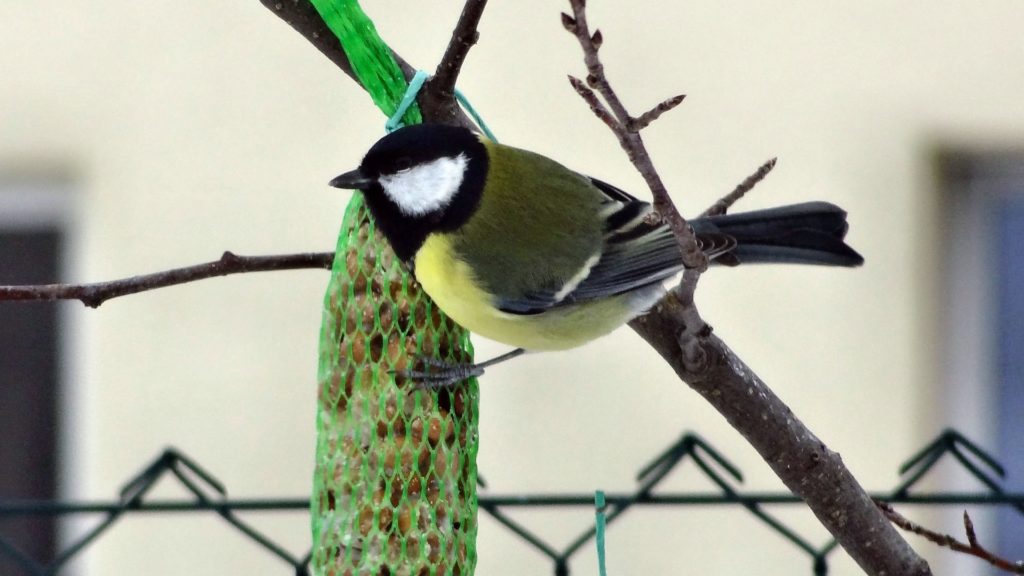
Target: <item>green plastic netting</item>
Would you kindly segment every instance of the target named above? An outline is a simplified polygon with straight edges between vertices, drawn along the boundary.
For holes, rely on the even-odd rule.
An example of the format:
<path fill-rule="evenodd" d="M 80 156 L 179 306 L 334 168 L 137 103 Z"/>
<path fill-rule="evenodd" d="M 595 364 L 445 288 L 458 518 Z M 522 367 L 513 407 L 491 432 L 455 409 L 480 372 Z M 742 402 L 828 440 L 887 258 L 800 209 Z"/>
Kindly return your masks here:
<path fill-rule="evenodd" d="M 313 548 L 312 569 L 315 574 L 332 576 L 381 575 L 472 575 L 476 561 L 475 542 L 477 528 L 476 457 L 478 446 L 478 387 L 475 379 L 446 391 L 420 391 L 413 382 L 396 381 L 393 371 L 412 367 L 417 357 L 430 356 L 456 362 L 472 362 L 472 351 L 467 332 L 442 314 L 398 261 L 382 236 L 377 233 L 360 195 L 356 193 L 345 212 L 325 301 L 320 345 L 316 459 L 312 510 Z M 404 90 L 404 79 L 386 48 L 354 0 L 314 0 L 314 4 L 344 46 L 362 83 L 385 112 L 391 115 Z M 420 122 L 418 108 L 406 113 L 405 122 Z M 398 90 L 393 81 L 396 73 L 403 83 Z"/>
<path fill-rule="evenodd" d="M 478 391 L 476 382 L 437 392 L 419 390 L 413 382 L 397 383 L 390 371 L 408 368 L 417 356 L 430 355 L 459 362 L 470 361 L 466 332 L 442 315 L 403 269 L 369 219 L 360 196 L 355 197 L 347 211 L 325 303 L 319 376 L 318 432 L 313 513 L 315 573 L 334 575 L 361 574 L 470 575 L 475 564 L 477 415 Z"/>

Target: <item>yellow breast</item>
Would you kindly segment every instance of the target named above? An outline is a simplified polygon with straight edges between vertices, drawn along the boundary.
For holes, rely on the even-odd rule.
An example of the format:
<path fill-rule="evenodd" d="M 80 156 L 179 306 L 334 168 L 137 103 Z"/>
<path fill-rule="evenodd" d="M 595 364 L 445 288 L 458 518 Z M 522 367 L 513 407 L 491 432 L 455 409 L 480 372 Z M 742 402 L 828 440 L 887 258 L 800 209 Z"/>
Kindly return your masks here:
<path fill-rule="evenodd" d="M 494 306 L 494 297 L 480 286 L 468 264 L 459 258 L 453 249 L 451 238 L 445 234 L 431 234 L 415 256 L 415 271 L 417 279 L 427 293 L 448 316 L 472 332 L 493 340 L 527 350 L 556 350 L 573 348 L 610 332 L 656 301 L 661 293 L 661 287 L 654 287 L 641 293 L 635 293 L 569 306 L 562 306 L 543 313 L 524 315 L 505 313 Z"/>

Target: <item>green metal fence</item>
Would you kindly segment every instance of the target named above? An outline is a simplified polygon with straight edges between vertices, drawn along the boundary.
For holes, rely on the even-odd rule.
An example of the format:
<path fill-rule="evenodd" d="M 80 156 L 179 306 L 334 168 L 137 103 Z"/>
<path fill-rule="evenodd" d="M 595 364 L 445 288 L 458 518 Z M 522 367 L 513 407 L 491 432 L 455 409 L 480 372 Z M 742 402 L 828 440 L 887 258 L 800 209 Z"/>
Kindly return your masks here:
<path fill-rule="evenodd" d="M 256 553 L 270 553 L 282 561 L 281 574 L 310 575 L 310 551 L 291 552 L 240 518 L 239 513 L 258 511 L 287 511 L 309 513 L 309 498 L 230 499 L 223 484 L 186 455 L 170 448 L 127 482 L 115 500 L 99 502 L 24 501 L 0 500 L 0 519 L 8 523 L 39 517 L 97 516 L 97 524 L 50 559 L 31 558 L 0 537 L 0 556 L 19 566 L 23 576 L 59 575 L 75 557 L 84 553 L 124 517 L 143 514 L 167 516 L 184 513 L 216 514 L 251 540 Z M 743 491 L 743 473 L 698 435 L 686 433 L 637 474 L 637 487 L 631 492 L 606 494 L 606 519 L 612 531 L 616 520 L 633 508 L 656 506 L 669 515 L 690 507 L 741 507 L 792 545 L 794 553 L 804 555 L 809 561 L 808 573 L 821 576 L 829 573 L 828 559 L 837 547 L 836 542 L 814 543 L 765 509 L 765 505 L 801 505 L 800 500 L 788 493 Z M 871 494 L 876 499 L 895 504 L 922 506 L 943 506 L 990 505 L 1011 507 L 1024 515 L 1024 494 L 1007 492 L 1002 486 L 1003 468 L 996 460 L 956 431 L 946 430 L 900 467 L 901 481 L 891 491 Z M 595 527 L 585 527 L 569 545 L 559 549 L 545 541 L 528 526 L 509 517 L 507 511 L 518 508 L 575 509 L 594 506 L 593 493 L 557 495 L 498 495 L 480 494 L 478 508 L 519 537 L 523 543 L 549 559 L 555 575 L 570 575 L 570 561 L 594 540 Z M 915 489 L 940 460 L 952 460 L 977 480 L 981 488 L 974 492 L 925 492 Z M 717 492 L 676 492 L 657 490 L 669 473 L 682 466 L 693 466 L 717 488 Z M 172 477 L 193 496 L 175 500 L 152 499 L 148 493 L 159 480 Z"/>

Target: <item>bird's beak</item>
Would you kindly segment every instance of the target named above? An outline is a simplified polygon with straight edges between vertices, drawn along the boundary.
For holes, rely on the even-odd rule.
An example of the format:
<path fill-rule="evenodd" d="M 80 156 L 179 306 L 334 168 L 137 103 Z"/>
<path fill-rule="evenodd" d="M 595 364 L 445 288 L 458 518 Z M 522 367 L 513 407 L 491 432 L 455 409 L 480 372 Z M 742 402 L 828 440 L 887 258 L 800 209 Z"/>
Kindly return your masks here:
<path fill-rule="evenodd" d="M 330 186 L 343 189 L 356 189 L 363 190 L 367 188 L 376 181 L 366 176 L 358 169 L 337 176 L 329 182 Z"/>

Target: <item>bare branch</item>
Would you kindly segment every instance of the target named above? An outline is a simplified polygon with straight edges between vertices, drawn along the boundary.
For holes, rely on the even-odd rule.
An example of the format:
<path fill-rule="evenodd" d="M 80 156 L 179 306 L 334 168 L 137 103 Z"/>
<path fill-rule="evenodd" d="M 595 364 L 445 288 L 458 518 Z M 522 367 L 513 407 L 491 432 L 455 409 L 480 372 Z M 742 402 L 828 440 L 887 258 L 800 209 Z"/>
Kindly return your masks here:
<path fill-rule="evenodd" d="M 631 131 L 638 132 L 649 125 L 663 114 L 673 109 L 683 102 L 685 95 L 677 95 L 660 103 L 640 116 L 631 120 L 629 127 Z"/>
<path fill-rule="evenodd" d="M 1001 557 L 985 549 L 978 541 L 972 521 L 965 510 L 963 520 L 968 543 L 962 543 L 951 535 L 939 533 L 924 527 L 904 517 L 889 504 L 884 502 L 876 502 L 877 506 L 893 524 L 906 531 L 919 535 L 940 546 L 949 548 L 955 551 L 977 557 L 1002 570 L 1014 574 L 1024 574 L 1024 561 L 1011 561 Z"/>
<path fill-rule="evenodd" d="M 920 576 L 932 574 L 926 562 L 919 557 L 879 511 L 837 454 L 826 447 L 723 341 L 712 335 L 693 303 L 694 289 L 706 262 L 687 223 L 674 207 L 637 132 L 659 115 L 682 102 L 672 98 L 639 119 L 629 115 L 606 78 L 597 52 L 604 39 L 599 33 L 589 33 L 583 0 L 569 0 L 574 14 L 561 16 L 563 25 L 575 36 L 582 48 L 588 72 L 586 86 L 577 80 L 572 85 L 600 119 L 609 125 L 654 194 L 654 210 L 673 230 L 688 267 L 681 284 L 658 303 L 651 312 L 630 322 L 630 326 L 649 342 L 689 386 L 702 395 L 744 436 L 792 492 L 804 499 L 817 517 L 868 574 Z M 771 167 L 748 179 L 750 189 Z M 736 192 L 737 198 L 747 191 Z"/>
<path fill-rule="evenodd" d="M 777 163 L 777 158 L 772 158 L 763 164 L 752 174 L 745 179 L 728 194 L 720 199 L 701 214 L 701 217 L 720 215 L 725 214 L 732 205 L 742 198 L 745 194 L 751 190 L 771 172 Z"/>
<path fill-rule="evenodd" d="M 240 256 L 226 250 L 219 260 L 196 265 L 111 281 L 83 284 L 60 284 L 25 286 L 0 286 L 0 301 L 35 301 L 78 300 L 88 307 L 96 308 L 108 300 L 113 298 L 219 276 L 255 272 L 297 269 L 330 269 L 335 253 L 307 253 L 267 256 Z"/>
<path fill-rule="evenodd" d="M 604 41 L 600 30 L 591 34 L 587 22 L 584 0 L 569 0 L 574 15 L 561 14 L 563 26 L 576 37 L 582 49 L 588 73 L 586 84 L 570 75 L 570 82 L 575 90 L 587 103 L 595 115 L 610 128 L 631 161 L 644 178 L 652 193 L 654 211 L 649 217 L 651 223 L 664 222 L 671 228 L 680 248 L 684 264 L 696 273 L 687 275 L 677 294 L 682 300 L 691 302 L 701 272 L 707 268 L 707 258 L 700 249 L 693 231 L 674 205 L 647 151 L 639 132 L 659 115 L 681 103 L 683 98 L 678 96 L 667 100 L 642 116 L 643 120 L 638 120 L 629 114 L 607 79 L 598 52 Z M 679 347 L 686 352 L 682 359 L 688 372 L 700 372 L 704 367 L 700 364 L 706 357 L 700 351 L 700 341 L 695 337 L 707 328 L 702 322 L 698 325 L 694 324 L 700 317 L 695 315 L 677 334 Z"/>
<path fill-rule="evenodd" d="M 456 81 L 469 51 L 479 38 L 478 25 L 486 5 L 486 0 L 467 0 L 453 33 L 449 44 L 438 66 L 434 76 L 425 88 L 439 98 L 453 100 Z"/>
<path fill-rule="evenodd" d="M 573 76 L 569 75 L 569 82 L 576 91 L 584 100 L 589 106 L 592 112 L 614 132 L 618 135 L 617 129 L 618 127 L 617 121 L 600 100 L 594 91 L 590 88 L 581 80 Z"/>
<path fill-rule="evenodd" d="M 644 125 L 630 115 L 605 76 L 604 68 L 597 53 L 603 42 L 603 37 L 598 30 L 591 34 L 586 19 L 584 0 L 570 0 L 573 15 L 562 14 L 562 25 L 576 37 L 582 49 L 588 74 L 586 83 L 604 99 L 605 107 L 596 107 L 593 102 L 596 98 L 581 89 L 578 82 L 573 82 L 573 87 L 587 102 L 598 117 L 610 127 L 631 161 L 643 177 L 653 195 L 653 206 L 660 219 L 671 228 L 679 244 L 684 263 L 691 269 L 704 270 L 707 266 L 707 259 L 701 251 L 692 230 L 676 208 L 647 151 L 639 132 Z M 598 112 L 604 108 L 616 122 L 610 124 L 606 115 Z M 679 102 L 667 106 L 673 108 Z"/>

